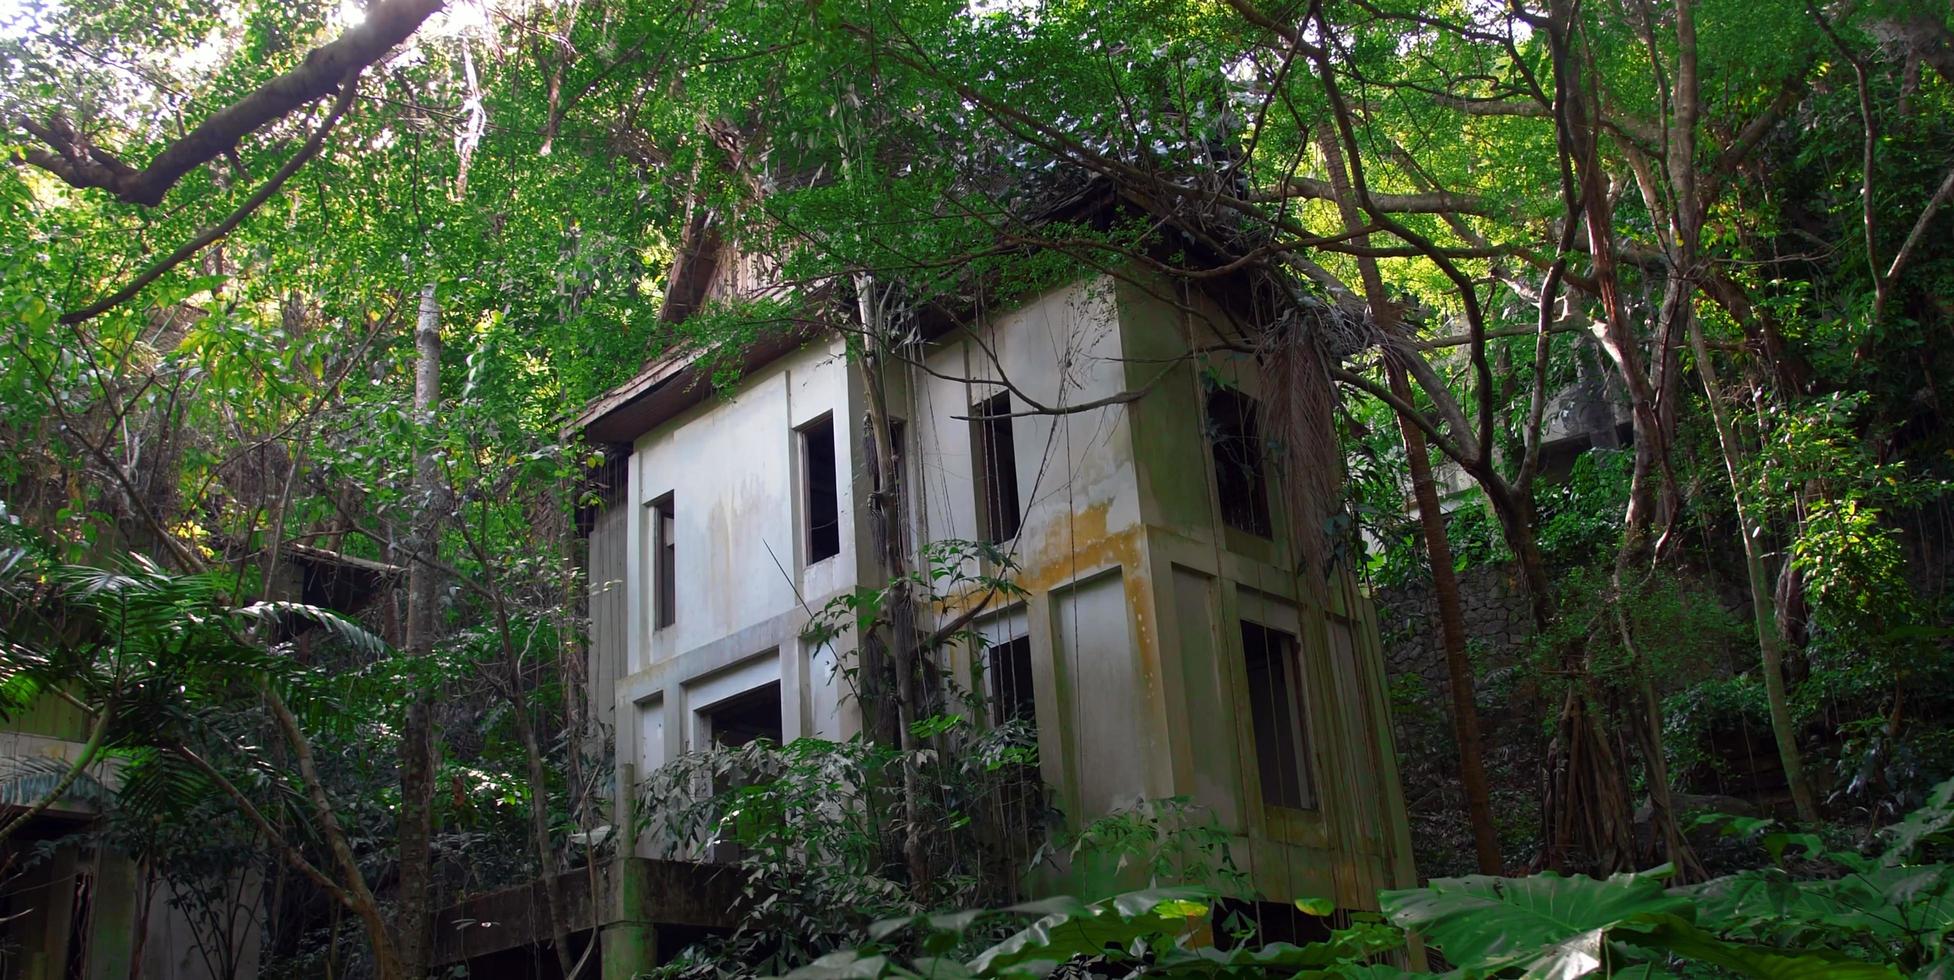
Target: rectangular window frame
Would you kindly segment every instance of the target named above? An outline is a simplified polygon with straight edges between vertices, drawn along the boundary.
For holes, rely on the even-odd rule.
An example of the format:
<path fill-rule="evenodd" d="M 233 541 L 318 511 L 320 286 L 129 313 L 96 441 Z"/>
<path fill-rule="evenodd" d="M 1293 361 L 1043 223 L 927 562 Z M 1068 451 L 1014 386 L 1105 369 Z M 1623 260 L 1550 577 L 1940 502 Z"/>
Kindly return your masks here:
<path fill-rule="evenodd" d="M 1281 812 L 1314 813 L 1321 807 L 1315 779 L 1307 685 L 1299 637 L 1291 631 L 1243 616 L 1238 623 L 1243 675 L 1249 700 L 1248 724 L 1258 788 L 1264 806 Z"/>
<path fill-rule="evenodd" d="M 842 548 L 841 531 L 842 489 L 834 415 L 830 411 L 795 428 L 800 463 L 804 566 L 812 566 L 840 555 Z M 818 444 L 825 432 L 825 447 Z"/>
<path fill-rule="evenodd" d="M 1024 514 L 1017 470 L 1016 451 L 1010 394 L 1000 390 L 973 405 L 970 413 L 973 472 L 975 484 L 979 535 L 984 542 L 995 545 L 1008 543 L 1021 533 Z"/>
<path fill-rule="evenodd" d="M 1038 727 L 1036 704 L 1036 682 L 1029 634 L 1021 633 L 986 645 L 984 649 L 987 695 L 991 725 L 998 727 L 1013 721 L 1025 721 L 1035 733 Z"/>
<path fill-rule="evenodd" d="M 1215 482 L 1218 516 L 1222 526 L 1266 541 L 1274 538 L 1274 523 L 1270 499 L 1267 456 L 1260 424 L 1260 404 L 1254 397 L 1236 389 L 1216 386 L 1208 391 L 1204 406 L 1211 470 Z"/>
<path fill-rule="evenodd" d="M 675 492 L 668 492 L 646 503 L 651 523 L 652 547 L 652 619 L 654 631 L 677 625 L 676 583 L 677 571 Z"/>
<path fill-rule="evenodd" d="M 694 710 L 700 719 L 706 743 L 712 747 L 737 748 L 763 737 L 778 745 L 786 744 L 784 686 L 780 680 L 771 680 Z M 757 709 L 762 716 L 770 715 L 771 726 L 760 728 L 730 724 L 731 718 Z"/>

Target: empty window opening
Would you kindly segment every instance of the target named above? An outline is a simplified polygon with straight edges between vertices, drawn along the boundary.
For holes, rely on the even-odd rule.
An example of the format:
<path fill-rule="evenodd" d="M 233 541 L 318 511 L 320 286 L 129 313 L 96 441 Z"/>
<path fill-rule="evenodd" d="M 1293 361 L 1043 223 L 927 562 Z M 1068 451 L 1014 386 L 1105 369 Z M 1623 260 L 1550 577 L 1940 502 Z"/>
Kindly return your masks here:
<path fill-rule="evenodd" d="M 987 651 L 992 723 L 999 725 L 1016 721 L 1024 722 L 1036 729 L 1035 697 L 1029 637 L 1020 637 L 992 646 Z"/>
<path fill-rule="evenodd" d="M 840 549 L 839 492 L 833 418 L 830 414 L 799 429 L 803 461 L 805 519 L 807 524 L 807 563 L 812 564 L 837 555 Z"/>
<path fill-rule="evenodd" d="M 699 710 L 708 741 L 715 747 L 735 748 L 766 739 L 777 745 L 784 741 L 781 684 L 775 680 Z M 753 829 L 752 816 L 733 811 L 722 815 L 732 818 L 730 824 L 722 826 L 708 853 L 709 861 L 728 864 L 740 862 L 743 850 L 737 842 Z M 749 784 L 753 774 L 742 772 L 721 770 L 711 780 L 713 792 L 721 797 Z"/>
<path fill-rule="evenodd" d="M 987 543 L 1002 543 L 1017 536 L 1022 518 L 1009 393 L 1000 393 L 977 404 L 972 411 L 972 421 L 978 453 L 981 533 Z"/>
<path fill-rule="evenodd" d="M 669 493 L 652 502 L 654 533 L 654 623 L 657 628 L 671 627 L 676 621 L 676 534 L 674 495 Z"/>
<path fill-rule="evenodd" d="M 1306 714 L 1295 636 L 1244 620 L 1241 629 L 1256 758 L 1264 804 L 1297 809 L 1312 809 L 1316 804 L 1305 728 Z"/>
<path fill-rule="evenodd" d="M 1039 839 L 1045 811 L 1045 791 L 1038 759 L 1037 726 L 1030 640 L 1024 635 L 989 646 L 983 653 L 992 725 L 1016 727 L 1000 755 L 996 757 L 997 773 L 1003 777 L 997 784 L 997 816 L 1006 833 L 1005 851 L 1009 858 L 1005 864 L 1019 869 L 1029 866 L 1035 840 Z"/>
<path fill-rule="evenodd" d="M 778 744 L 783 741 L 783 727 L 780 683 L 774 681 L 715 704 L 701 712 L 705 719 L 710 740 L 715 746 L 738 747 L 764 738 Z"/>
<path fill-rule="evenodd" d="M 1263 443 L 1257 420 L 1257 405 L 1253 399 L 1233 390 L 1217 389 L 1209 393 L 1206 406 L 1212 458 L 1222 521 L 1226 526 L 1261 537 L 1271 536 L 1271 523 Z"/>

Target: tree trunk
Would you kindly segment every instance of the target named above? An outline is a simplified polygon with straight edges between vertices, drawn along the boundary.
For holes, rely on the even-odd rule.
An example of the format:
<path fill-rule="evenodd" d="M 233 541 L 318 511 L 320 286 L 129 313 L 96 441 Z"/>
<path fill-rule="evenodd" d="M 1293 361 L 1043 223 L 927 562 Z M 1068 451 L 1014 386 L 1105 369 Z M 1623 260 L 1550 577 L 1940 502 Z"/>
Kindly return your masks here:
<path fill-rule="evenodd" d="M 1741 477 L 1740 446 L 1722 400 L 1721 387 L 1697 318 L 1690 318 L 1688 332 L 1700 379 L 1703 383 L 1733 495 L 1745 555 L 1746 575 L 1762 663 L 1762 670 L 1774 738 L 1799 819 L 1810 824 L 1819 818 L 1815 798 L 1805 773 L 1790 709 L 1783 667 L 1783 651 L 1777 613 L 1763 554 L 1762 526 L 1749 506 Z"/>
<path fill-rule="evenodd" d="M 1394 413 L 1406 453 L 1438 607 L 1452 703 L 1453 722 L 1460 758 L 1460 775 L 1479 871 L 1497 876 L 1503 868 L 1484 764 L 1473 679 L 1457 580 L 1424 435 L 1412 420 L 1400 412 Z M 1368 244 L 1363 218 L 1355 199 L 1340 148 L 1328 124 L 1319 128 L 1319 145 L 1326 159 L 1331 186 L 1345 228 L 1358 248 Z M 1356 260 L 1372 317 L 1379 331 L 1394 332 L 1398 324 L 1398 307 L 1389 300 L 1376 259 L 1362 254 Z M 1385 361 L 1391 391 L 1401 402 L 1412 403 L 1412 392 L 1403 369 L 1387 355 Z"/>
<path fill-rule="evenodd" d="M 870 430 L 876 451 L 880 490 L 872 497 L 872 506 L 880 516 L 881 557 L 889 583 L 885 603 L 889 628 L 888 649 L 896 675 L 898 709 L 897 734 L 902 761 L 904 833 L 903 852 L 913 896 L 922 900 L 931 877 L 921 806 L 922 782 L 916 764 L 920 747 L 913 726 L 924 710 L 919 682 L 919 659 L 925 652 L 917 649 L 914 598 L 909 588 L 908 563 L 902 530 L 900 471 L 895 455 L 881 372 L 890 335 L 886 325 L 888 296 L 873 277 L 859 273 L 855 278 L 860 314 L 869 347 L 860 359 Z"/>
<path fill-rule="evenodd" d="M 380 905 L 367 883 L 319 775 L 311 745 L 277 689 L 266 683 L 260 690 L 292 753 L 321 831 L 345 885 L 340 900 L 360 918 L 373 948 L 375 975 L 381 980 L 398 980 L 404 975 L 397 944 L 382 914 Z M 226 785 L 216 771 L 179 744 L 173 748 L 176 754 L 200 768 L 221 785 Z M 248 799 L 232 785 L 226 790 L 249 817 L 255 813 Z M 282 849 L 294 867 L 310 868 L 296 848 L 288 843 Z M 274 829 L 259 816 L 256 821 L 269 839 L 279 839 Z"/>
<path fill-rule="evenodd" d="M 574 975 L 576 960 L 571 956 L 568 928 L 562 913 L 564 904 L 559 888 L 557 863 L 549 832 L 549 799 L 547 775 L 542 749 L 529 714 L 529 703 L 521 688 L 522 681 L 516 660 L 510 655 L 511 670 L 509 679 L 511 711 L 519 739 L 524 749 L 530 792 L 529 814 L 532 842 L 537 851 L 539 875 L 542 879 L 546 914 L 551 929 L 552 943 L 560 972 L 566 980 Z M 506 616 L 498 612 L 506 657 L 512 653 L 513 645 L 508 634 Z"/>
<path fill-rule="evenodd" d="M 1675 515 L 1676 485 L 1668 456 L 1674 417 L 1674 357 L 1663 342 L 1674 323 L 1662 322 L 1647 367 L 1633 332 L 1616 262 L 1609 191 L 1599 147 L 1598 104 L 1580 69 L 1585 60 L 1576 49 L 1578 25 L 1574 4 L 1553 0 L 1549 31 L 1561 100 L 1557 122 L 1575 168 L 1580 192 L 1579 215 L 1586 229 L 1596 293 L 1605 314 L 1599 341 L 1615 364 L 1630 395 L 1635 436 L 1634 459 L 1622 539 L 1614 566 L 1612 616 L 1636 674 L 1635 692 L 1640 704 L 1629 721 L 1643 752 L 1652 809 L 1670 858 L 1684 875 L 1699 867 L 1675 823 L 1662 744 L 1661 716 L 1648 661 L 1633 638 L 1625 603 L 1628 570 L 1655 550 L 1654 527 Z M 1561 657 L 1569 685 L 1550 769 L 1555 781 L 1549 792 L 1550 810 L 1560 809 L 1550 821 L 1549 856 L 1575 850 L 1582 835 L 1595 835 L 1586 849 L 1597 870 L 1613 870 L 1634 863 L 1634 840 L 1625 773 L 1598 731 L 1588 654 L 1570 644 Z M 1580 799 L 1603 810 L 1579 819 L 1567 810 Z M 1578 773 L 1578 765 L 1605 767 Z"/>
<path fill-rule="evenodd" d="M 87 739 L 56 785 L 35 803 L 21 810 L 11 819 L 0 825 L 0 843 L 4 843 L 16 830 L 28 823 L 59 801 L 95 760 L 103 745 L 117 706 L 111 698 L 98 709 Z"/>
<path fill-rule="evenodd" d="M 432 948 L 431 868 L 435 765 L 430 698 L 418 689 L 409 695 L 400 751 L 400 808 L 398 817 L 399 891 L 395 925 L 402 969 L 409 979 L 426 975 Z M 416 508 L 413 522 L 404 646 L 409 657 L 421 662 L 431 654 L 436 630 L 439 586 L 437 569 L 430 562 L 438 550 L 440 478 L 432 450 L 424 448 L 416 459 L 414 492 Z M 439 413 L 441 345 L 435 287 L 431 282 L 423 288 L 415 337 L 417 354 L 414 414 L 424 440 L 428 440 Z"/>
<path fill-rule="evenodd" d="M 1422 430 L 1399 414 L 1398 427 L 1406 451 L 1438 609 L 1452 704 L 1453 723 L 1460 759 L 1460 777 L 1473 836 L 1477 866 L 1482 874 L 1497 875 L 1503 870 L 1496 825 L 1491 808 L 1489 786 L 1483 762 L 1483 750 L 1459 587 Z M 1395 394 L 1409 402 L 1412 393 L 1402 371 L 1390 365 L 1388 378 Z"/>

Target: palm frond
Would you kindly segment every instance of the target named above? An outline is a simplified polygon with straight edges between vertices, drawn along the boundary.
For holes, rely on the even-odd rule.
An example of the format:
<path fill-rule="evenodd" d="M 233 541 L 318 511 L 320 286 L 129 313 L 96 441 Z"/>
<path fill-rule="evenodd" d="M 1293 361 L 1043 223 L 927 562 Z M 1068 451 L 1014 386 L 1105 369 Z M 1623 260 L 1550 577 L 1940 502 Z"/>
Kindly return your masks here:
<path fill-rule="evenodd" d="M 348 618 L 318 606 L 290 601 L 262 601 L 237 609 L 235 614 L 247 619 L 271 623 L 285 623 L 293 619 L 307 620 L 320 627 L 335 639 L 345 643 L 358 652 L 371 657 L 385 657 L 392 652 L 392 647 L 379 637 Z"/>

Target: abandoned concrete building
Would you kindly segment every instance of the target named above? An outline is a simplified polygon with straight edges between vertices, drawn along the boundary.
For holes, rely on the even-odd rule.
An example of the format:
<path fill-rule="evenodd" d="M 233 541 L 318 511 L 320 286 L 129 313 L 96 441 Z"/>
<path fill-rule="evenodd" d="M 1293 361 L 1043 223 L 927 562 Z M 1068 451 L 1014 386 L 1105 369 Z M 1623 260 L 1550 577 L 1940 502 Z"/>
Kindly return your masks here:
<path fill-rule="evenodd" d="M 991 541 L 1014 558 L 1021 597 L 976 619 L 981 646 L 948 652 L 950 675 L 976 678 L 1034 722 L 1041 775 L 1070 826 L 1148 798 L 1185 797 L 1211 812 L 1232 838 L 1233 859 L 1268 900 L 1324 896 L 1347 908 L 1374 907 L 1376 891 L 1414 881 L 1374 616 L 1349 574 L 1331 575 L 1328 589 L 1304 587 L 1257 417 L 1262 382 L 1247 354 L 1201 355 L 1228 311 L 1211 297 L 1138 278 L 1095 274 L 957 327 L 924 332 L 900 377 L 885 378 L 910 549 L 948 539 Z M 862 730 L 862 714 L 834 674 L 855 652 L 851 642 L 804 639 L 812 611 L 836 595 L 887 582 L 865 514 L 878 479 L 863 432 L 867 393 L 840 337 L 804 334 L 760 344 L 745 355 L 731 389 L 715 391 L 703 365 L 683 353 L 658 361 L 589 407 L 573 425 L 590 442 L 610 449 L 614 475 L 589 528 L 590 703 L 614 733 L 619 786 L 627 786 L 691 750 L 758 737 L 846 739 Z M 1061 868 L 1034 888 L 1101 894 L 1113 885 Z"/>

